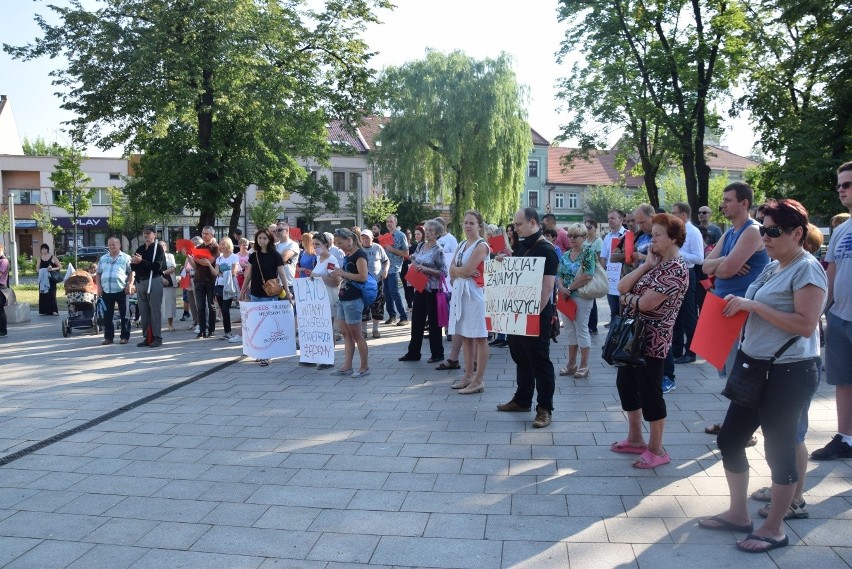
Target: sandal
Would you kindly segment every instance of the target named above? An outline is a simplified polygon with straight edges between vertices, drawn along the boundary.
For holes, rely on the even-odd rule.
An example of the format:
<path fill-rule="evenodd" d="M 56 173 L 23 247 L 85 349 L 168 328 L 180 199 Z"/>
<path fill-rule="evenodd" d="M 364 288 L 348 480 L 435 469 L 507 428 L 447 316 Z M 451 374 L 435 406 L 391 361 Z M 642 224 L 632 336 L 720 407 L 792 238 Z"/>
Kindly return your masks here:
<path fill-rule="evenodd" d="M 574 375 L 575 378 L 588 378 L 590 375 L 590 371 L 588 367 L 582 367 L 578 369 Z"/>
<path fill-rule="evenodd" d="M 611 452 L 622 453 L 638 454 L 640 455 L 647 451 L 647 444 L 642 444 L 641 446 L 637 446 L 631 445 L 627 439 L 620 442 L 613 443 L 610 448 Z"/>
<path fill-rule="evenodd" d="M 265 367 L 269 365 L 269 360 L 267 359 L 259 359 L 258 362 L 261 367 Z"/>
<path fill-rule="evenodd" d="M 788 510 L 784 515 L 783 520 L 800 519 L 805 519 L 809 517 L 809 513 L 806 507 L 806 503 L 803 499 L 799 504 L 793 502 Z M 770 503 L 758 510 L 758 514 L 763 518 L 768 517 L 772 503 Z"/>
<path fill-rule="evenodd" d="M 562 376 L 573 376 L 577 371 L 577 366 L 575 365 L 573 366 L 567 366 L 559 370 L 559 375 Z"/>
<path fill-rule="evenodd" d="M 459 364 L 459 360 L 454 360 L 448 359 L 435 368 L 437 370 L 450 370 L 461 369 L 461 366 Z"/>
<path fill-rule="evenodd" d="M 640 457 L 633 463 L 633 467 L 641 469 L 652 469 L 670 463 L 670 457 L 667 452 L 660 456 L 657 455 L 649 450 L 647 450 L 640 455 Z"/>
<path fill-rule="evenodd" d="M 703 519 L 698 522 L 698 526 L 701 528 L 714 531 L 731 531 L 741 533 L 751 533 L 754 529 L 754 525 L 752 521 L 747 525 L 742 526 L 726 520 L 719 515 L 716 515 L 709 518 Z M 706 522 L 711 522 L 716 525 L 706 525 Z"/>
<path fill-rule="evenodd" d="M 785 535 L 782 539 L 778 540 L 749 533 L 745 539 L 736 543 L 736 548 L 741 551 L 751 553 L 763 553 L 775 549 L 787 546 L 789 542 L 788 536 Z M 744 541 L 750 541 L 748 540 L 765 542 L 769 546 L 762 548 L 754 549 L 743 546 Z"/>
<path fill-rule="evenodd" d="M 710 427 L 706 427 L 704 430 L 706 434 L 714 435 L 718 435 L 720 433 L 721 429 L 721 424 L 715 424 Z"/>
<path fill-rule="evenodd" d="M 751 498 L 758 501 L 767 502 L 771 502 L 771 489 L 768 487 L 763 487 L 756 491 L 751 494 Z"/>

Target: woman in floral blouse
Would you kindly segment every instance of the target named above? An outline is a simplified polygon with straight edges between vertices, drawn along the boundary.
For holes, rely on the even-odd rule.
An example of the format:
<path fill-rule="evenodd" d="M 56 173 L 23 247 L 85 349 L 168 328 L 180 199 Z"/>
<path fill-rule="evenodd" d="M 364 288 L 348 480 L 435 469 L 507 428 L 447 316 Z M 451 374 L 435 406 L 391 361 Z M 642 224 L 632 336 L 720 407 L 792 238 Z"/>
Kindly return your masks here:
<path fill-rule="evenodd" d="M 672 340 L 673 326 L 688 286 L 688 270 L 679 250 L 685 239 L 685 227 L 681 220 L 670 214 L 657 214 L 652 219 L 652 238 L 646 259 L 637 269 L 621 278 L 618 284 L 621 304 L 626 311 L 637 315 L 645 322 L 645 367 L 624 366 L 618 369 L 617 386 L 623 409 L 628 414 L 628 435 L 626 439 L 611 445 L 612 452 L 638 454 L 639 458 L 633 463 L 633 467 L 647 469 L 670 463 L 670 457 L 661 444 L 666 415 L 666 406 L 662 391 L 663 365 Z M 649 422 L 649 442 L 645 443 L 642 426 L 643 419 Z"/>
<path fill-rule="evenodd" d="M 568 365 L 559 371 L 560 376 L 573 376 L 577 378 L 589 378 L 588 360 L 591 343 L 591 338 L 588 323 L 593 300 L 580 297 L 577 291 L 593 278 L 597 264 L 595 252 L 591 248 L 584 247 L 587 231 L 583 224 L 576 223 L 566 228 L 570 247 L 563 255 L 558 266 L 556 282 L 559 294 L 571 299 L 577 307 L 574 319 L 567 319 L 565 325 L 568 347 Z M 579 369 L 576 363 L 578 348 L 580 353 Z"/>

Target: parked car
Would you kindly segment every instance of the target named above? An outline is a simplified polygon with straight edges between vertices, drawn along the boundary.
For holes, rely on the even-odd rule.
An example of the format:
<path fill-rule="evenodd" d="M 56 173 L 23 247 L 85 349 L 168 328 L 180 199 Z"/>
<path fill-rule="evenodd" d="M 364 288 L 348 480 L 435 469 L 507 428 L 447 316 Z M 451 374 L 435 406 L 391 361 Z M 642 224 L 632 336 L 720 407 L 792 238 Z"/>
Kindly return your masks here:
<path fill-rule="evenodd" d="M 96 263 L 100 258 L 100 257 L 109 252 L 108 248 L 104 246 L 90 246 L 86 247 L 80 247 L 77 253 L 78 263 L 81 264 L 85 262 Z M 68 252 L 73 256 L 73 250 Z"/>

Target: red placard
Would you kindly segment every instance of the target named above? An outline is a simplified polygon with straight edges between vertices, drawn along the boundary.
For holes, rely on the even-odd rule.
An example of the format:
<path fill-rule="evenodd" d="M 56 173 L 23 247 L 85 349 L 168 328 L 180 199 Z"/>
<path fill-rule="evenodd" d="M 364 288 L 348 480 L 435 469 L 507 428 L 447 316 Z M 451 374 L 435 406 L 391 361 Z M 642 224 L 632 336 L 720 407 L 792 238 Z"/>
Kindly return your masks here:
<path fill-rule="evenodd" d="M 405 280 L 415 288 L 419 292 L 423 292 L 426 288 L 428 284 L 428 279 L 427 275 L 411 266 L 406 273 Z"/>
<path fill-rule="evenodd" d="M 498 235 L 488 238 L 488 243 L 490 247 L 493 254 L 498 254 L 504 252 L 507 248 L 505 236 Z"/>
<path fill-rule="evenodd" d="M 195 249 L 191 252 L 192 256 L 196 258 L 213 259 L 212 255 L 208 248 L 200 247 Z"/>
<path fill-rule="evenodd" d="M 195 248 L 194 244 L 191 240 L 187 239 L 178 239 L 176 245 L 176 251 L 185 253 L 186 254 L 192 254 Z"/>
<path fill-rule="evenodd" d="M 635 237 L 632 231 L 629 230 L 625 232 L 623 239 L 625 243 L 624 248 L 625 258 L 625 262 L 630 265 L 633 261 L 633 254 L 635 246 L 634 241 Z"/>
<path fill-rule="evenodd" d="M 557 310 L 566 316 L 569 320 L 574 321 L 576 317 L 577 305 L 575 301 L 569 297 L 567 297 L 563 294 L 557 294 Z"/>
<path fill-rule="evenodd" d="M 712 365 L 720 370 L 723 368 L 730 352 L 739 335 L 748 316 L 748 311 L 741 311 L 730 317 L 724 316 L 722 312 L 727 303 L 722 299 L 712 294 L 708 294 L 705 298 L 692 341 L 689 349 L 704 358 Z"/>
<path fill-rule="evenodd" d="M 302 234 L 301 229 L 297 227 L 293 227 L 291 226 L 289 230 L 289 235 L 290 239 L 300 242 Z"/>
<path fill-rule="evenodd" d="M 389 233 L 380 234 L 377 240 L 380 245 L 393 247 L 394 243 L 394 239 L 393 235 Z"/>

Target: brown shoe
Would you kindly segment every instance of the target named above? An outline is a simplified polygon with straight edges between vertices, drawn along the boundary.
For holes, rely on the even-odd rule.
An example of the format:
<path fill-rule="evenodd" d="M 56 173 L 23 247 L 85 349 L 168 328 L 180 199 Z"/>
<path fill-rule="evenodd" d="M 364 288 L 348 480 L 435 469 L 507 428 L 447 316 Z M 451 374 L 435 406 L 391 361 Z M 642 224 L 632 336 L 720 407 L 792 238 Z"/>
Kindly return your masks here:
<path fill-rule="evenodd" d="M 105 339 L 102 341 L 102 345 L 109 345 L 113 344 L 113 340 Z"/>
<path fill-rule="evenodd" d="M 124 338 L 123 337 L 120 341 L 120 344 L 126 344 L 128 343 L 128 339 Z"/>
<path fill-rule="evenodd" d="M 536 414 L 536 416 L 532 424 L 534 428 L 543 428 L 549 426 L 551 422 L 551 412 L 542 408 L 538 408 Z"/>
<path fill-rule="evenodd" d="M 522 406 L 517 403 L 513 399 L 506 403 L 497 405 L 497 410 L 504 412 L 528 412 L 531 410 L 531 406 Z"/>

